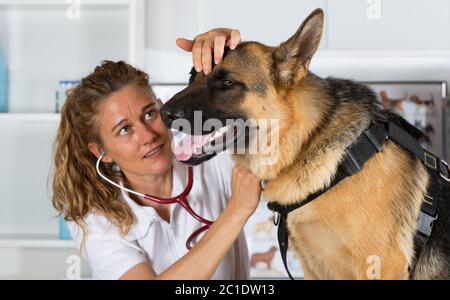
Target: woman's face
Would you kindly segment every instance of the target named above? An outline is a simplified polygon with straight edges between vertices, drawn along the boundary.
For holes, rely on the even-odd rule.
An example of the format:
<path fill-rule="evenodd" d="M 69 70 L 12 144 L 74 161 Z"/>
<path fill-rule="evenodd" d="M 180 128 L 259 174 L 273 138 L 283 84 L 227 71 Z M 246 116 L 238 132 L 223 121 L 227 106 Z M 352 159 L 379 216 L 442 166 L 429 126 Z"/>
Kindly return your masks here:
<path fill-rule="evenodd" d="M 103 142 L 103 148 L 106 153 L 104 161 L 109 162 L 114 161 L 121 169 L 125 175 L 141 176 L 150 175 L 160 175 L 169 169 L 172 165 L 171 136 L 168 129 L 164 125 L 161 119 L 159 112 L 160 103 L 158 103 L 150 91 L 134 84 L 130 84 L 106 98 L 99 107 L 99 129 L 101 138 Z"/>

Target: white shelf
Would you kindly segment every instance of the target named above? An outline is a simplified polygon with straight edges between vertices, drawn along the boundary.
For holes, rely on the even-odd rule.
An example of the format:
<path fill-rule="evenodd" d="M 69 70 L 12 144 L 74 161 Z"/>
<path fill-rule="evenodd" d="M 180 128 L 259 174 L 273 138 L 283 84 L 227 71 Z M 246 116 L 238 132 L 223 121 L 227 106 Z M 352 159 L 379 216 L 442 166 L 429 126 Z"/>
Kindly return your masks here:
<path fill-rule="evenodd" d="M 60 114 L 58 113 L 0 113 L 0 121 L 13 121 L 40 122 L 59 122 L 60 118 Z"/>
<path fill-rule="evenodd" d="M 75 243 L 71 240 L 60 240 L 54 235 L 37 234 L 21 235 L 12 235 L 0 234 L 0 248 L 76 248 Z"/>
<path fill-rule="evenodd" d="M 15 5 L 13 6 L 22 5 L 63 5 L 67 6 L 72 5 L 65 0 L 0 0 L 0 5 Z M 129 0 L 81 0 L 80 5 L 129 5 Z"/>

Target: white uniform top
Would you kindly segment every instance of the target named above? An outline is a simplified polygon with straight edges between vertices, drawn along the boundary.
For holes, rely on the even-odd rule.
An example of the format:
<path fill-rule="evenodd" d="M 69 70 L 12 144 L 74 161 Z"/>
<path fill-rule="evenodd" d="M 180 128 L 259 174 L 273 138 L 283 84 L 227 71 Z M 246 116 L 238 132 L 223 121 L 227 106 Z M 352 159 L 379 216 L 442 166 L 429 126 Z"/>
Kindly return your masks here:
<path fill-rule="evenodd" d="M 170 224 L 162 219 L 152 207 L 140 206 L 129 197 L 127 192 L 122 192 L 122 198 L 129 204 L 137 220 L 127 235 L 123 235 L 119 232 L 117 227 L 108 222 L 106 218 L 94 212 L 89 213 L 85 219 L 89 231 L 82 253 L 90 265 L 93 271 L 93 279 L 118 279 L 128 270 L 141 262 L 148 261 L 158 275 L 188 252 L 184 244 L 191 233 L 203 225 L 192 217 L 179 204 L 170 204 Z M 198 166 L 193 167 L 194 183 L 188 198 L 189 203 L 194 211 L 207 220 L 216 220 L 226 206 L 231 194 L 231 178 L 232 162 L 226 153 L 221 153 L 212 159 Z M 239 237 L 218 267 L 212 278 L 225 280 L 240 279 L 249 279 L 248 250 L 243 230 Z M 188 174 L 186 166 L 174 159 L 173 168 L 173 182 L 172 197 L 181 193 L 186 186 Z M 68 226 L 76 245 L 80 248 L 83 234 L 81 228 L 75 222 L 68 222 Z"/>

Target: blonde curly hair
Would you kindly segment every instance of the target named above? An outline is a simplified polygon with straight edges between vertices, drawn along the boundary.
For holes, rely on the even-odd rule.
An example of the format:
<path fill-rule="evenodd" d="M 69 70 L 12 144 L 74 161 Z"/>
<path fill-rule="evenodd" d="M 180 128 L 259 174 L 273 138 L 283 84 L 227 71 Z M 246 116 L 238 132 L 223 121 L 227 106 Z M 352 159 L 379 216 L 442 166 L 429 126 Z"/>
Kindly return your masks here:
<path fill-rule="evenodd" d="M 104 216 L 124 234 L 128 232 L 136 219 L 126 202 L 120 201 L 120 190 L 103 180 L 97 175 L 95 166 L 97 159 L 88 149 L 88 145 L 91 141 L 103 146 L 99 131 L 98 120 L 97 116 L 100 104 L 110 95 L 128 85 L 134 84 L 152 91 L 149 82 L 149 76 L 144 72 L 122 61 L 115 62 L 109 61 L 103 61 L 91 74 L 81 80 L 81 83 L 69 91 L 67 99 L 61 113 L 61 120 L 53 149 L 53 161 L 54 167 L 52 189 L 53 187 L 52 204 L 59 214 L 64 216 L 64 220 L 76 222 L 83 230 L 85 240 L 87 233 L 87 227 L 84 217 L 90 212 L 94 211 Z M 130 186 L 124 175 L 110 164 L 100 164 L 101 171 L 107 176 L 115 181 L 122 180 L 125 186 Z"/>

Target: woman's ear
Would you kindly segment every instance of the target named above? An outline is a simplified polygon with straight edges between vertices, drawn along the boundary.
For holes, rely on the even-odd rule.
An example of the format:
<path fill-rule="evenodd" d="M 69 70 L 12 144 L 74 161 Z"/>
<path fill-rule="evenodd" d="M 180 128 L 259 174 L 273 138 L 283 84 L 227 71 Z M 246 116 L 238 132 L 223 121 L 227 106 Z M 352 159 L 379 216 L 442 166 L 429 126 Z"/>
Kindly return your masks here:
<path fill-rule="evenodd" d="M 88 144 L 88 148 L 91 153 L 98 159 L 102 154 L 103 156 L 102 161 L 105 163 L 111 163 L 112 161 L 111 157 L 109 157 L 109 155 L 96 143 L 92 142 Z"/>

